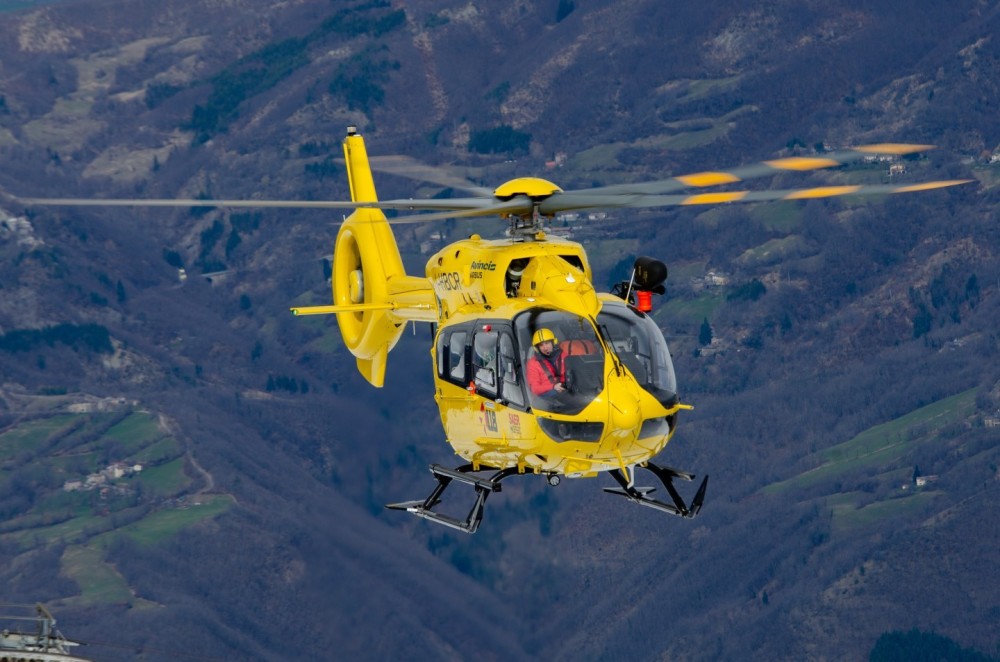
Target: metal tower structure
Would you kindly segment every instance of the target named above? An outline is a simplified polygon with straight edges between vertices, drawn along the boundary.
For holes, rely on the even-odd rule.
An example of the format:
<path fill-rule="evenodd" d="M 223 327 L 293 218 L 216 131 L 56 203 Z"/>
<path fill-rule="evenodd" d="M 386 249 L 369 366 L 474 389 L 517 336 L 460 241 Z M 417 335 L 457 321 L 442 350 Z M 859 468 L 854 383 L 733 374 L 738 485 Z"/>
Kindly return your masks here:
<path fill-rule="evenodd" d="M 0 604 L 0 662 L 90 662 L 86 659 L 70 654 L 70 648 L 81 644 L 66 639 L 56 628 L 55 618 L 41 603 L 34 605 L 22 605 Z M 29 632 L 21 631 L 24 622 L 34 623 L 34 630 Z M 31 609 L 35 609 L 35 614 L 31 615 Z M 14 610 L 13 614 L 8 614 L 8 610 Z"/>

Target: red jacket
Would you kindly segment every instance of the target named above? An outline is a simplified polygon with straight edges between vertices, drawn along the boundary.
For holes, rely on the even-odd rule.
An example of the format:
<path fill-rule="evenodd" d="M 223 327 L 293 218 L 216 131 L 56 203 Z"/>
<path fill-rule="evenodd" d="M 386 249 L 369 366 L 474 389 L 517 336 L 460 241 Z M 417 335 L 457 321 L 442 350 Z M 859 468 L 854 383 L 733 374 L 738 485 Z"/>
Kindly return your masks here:
<path fill-rule="evenodd" d="M 565 361 L 562 352 L 555 349 L 550 356 L 546 356 L 536 351 L 532 353 L 527 364 L 527 380 L 533 394 L 538 395 L 548 395 L 557 383 L 565 385 L 566 377 Z"/>

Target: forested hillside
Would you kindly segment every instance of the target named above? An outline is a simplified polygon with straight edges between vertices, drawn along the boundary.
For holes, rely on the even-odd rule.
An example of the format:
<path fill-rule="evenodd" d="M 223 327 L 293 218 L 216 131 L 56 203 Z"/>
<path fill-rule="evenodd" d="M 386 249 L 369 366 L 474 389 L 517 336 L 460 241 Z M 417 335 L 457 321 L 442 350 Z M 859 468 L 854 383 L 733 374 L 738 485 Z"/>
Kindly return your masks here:
<path fill-rule="evenodd" d="M 391 658 L 614 659 L 903 659 L 915 644 L 977 659 L 1000 656 L 1000 515 L 1000 213 L 1000 6 L 979 2 L 885 2 L 665 3 L 652 0 L 461 3 L 302 0 L 266 6 L 245 0 L 67 0 L 0 8 L 0 602 L 44 602 L 94 660 L 177 659 L 182 652 L 210 659 Z M 347 125 L 358 125 L 372 156 L 402 155 L 490 188 L 518 175 L 542 176 L 568 188 L 657 179 L 882 141 L 935 145 L 910 157 L 755 180 L 757 189 L 971 179 L 955 188 L 881 197 L 621 211 L 555 218 L 552 229 L 585 245 L 600 289 L 623 279 L 636 254 L 666 261 L 671 279 L 653 314 L 672 348 L 686 411 L 662 462 L 711 477 L 706 505 L 696 520 L 671 518 L 602 493 L 611 480 L 511 480 L 491 499 L 481 531 L 470 537 L 382 507 L 422 496 L 432 487 L 429 463 L 455 464 L 434 404 L 428 329 L 420 324 L 391 352 L 384 390 L 363 381 L 331 318 L 293 318 L 288 307 L 329 302 L 330 255 L 340 215 L 323 211 L 39 207 L 18 201 L 26 197 L 336 199 L 349 197 L 339 147 Z M 406 269 L 420 275 L 430 252 L 470 233 L 501 236 L 498 220 L 453 220 L 398 227 Z M 448 186 L 376 172 L 381 197 L 447 196 Z"/>

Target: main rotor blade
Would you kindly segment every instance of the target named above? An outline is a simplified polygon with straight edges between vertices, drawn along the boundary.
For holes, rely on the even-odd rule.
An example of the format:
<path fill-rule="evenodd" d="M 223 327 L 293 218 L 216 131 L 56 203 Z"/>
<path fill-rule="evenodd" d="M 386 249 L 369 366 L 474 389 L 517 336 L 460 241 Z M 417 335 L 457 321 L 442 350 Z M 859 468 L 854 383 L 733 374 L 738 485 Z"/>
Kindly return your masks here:
<path fill-rule="evenodd" d="M 907 193 L 944 188 L 968 183 L 975 180 L 943 180 L 904 185 L 862 185 L 828 186 L 799 189 L 719 192 L 684 195 L 600 195 L 588 196 L 582 193 L 557 193 L 539 204 L 539 213 L 546 215 L 579 209 L 598 208 L 644 208 L 674 206 L 719 204 L 737 202 L 753 202 L 783 200 L 798 200 L 845 196 L 862 196 Z"/>
<path fill-rule="evenodd" d="M 739 182 L 789 171 L 802 172 L 839 166 L 866 158 L 882 155 L 901 156 L 936 149 L 931 145 L 888 143 L 861 146 L 810 157 L 787 157 L 721 171 L 708 171 L 678 176 L 664 180 L 617 185 L 565 192 L 573 194 L 579 193 L 588 194 L 592 193 L 658 195 L 691 188 L 699 188 Z"/>
<path fill-rule="evenodd" d="M 421 214 L 392 218 L 388 222 L 394 225 L 408 224 L 449 219 L 469 218 L 493 215 L 505 216 L 530 214 L 533 210 L 533 201 L 526 196 L 517 196 L 509 200 L 496 203 L 490 206 L 477 209 L 472 209 L 449 211 L 444 211 L 426 214 Z"/>
<path fill-rule="evenodd" d="M 166 199 L 98 199 L 76 198 L 17 198 L 22 204 L 44 206 L 131 207 L 165 207 L 182 208 L 213 207 L 236 208 L 300 208 L 323 209 L 351 209 L 368 208 L 406 210 L 427 210 L 435 213 L 413 215 L 389 219 L 390 224 L 407 224 L 454 218 L 462 218 L 495 215 L 526 214 L 532 212 L 532 200 L 526 196 L 518 196 L 506 201 L 498 201 L 492 198 L 470 198 L 439 200 L 393 200 L 359 203 L 343 201 L 236 200 Z"/>
<path fill-rule="evenodd" d="M 366 202 L 340 201 L 278 200 L 177 199 L 104 199 L 82 198 L 16 198 L 23 204 L 31 206 L 146 207 L 163 207 L 186 208 L 211 207 L 232 208 L 282 208 L 337 209 L 371 208 L 408 210 L 469 210 L 492 209 L 496 204 L 495 198 L 423 199 L 390 200 Z"/>
<path fill-rule="evenodd" d="M 467 179 L 454 175 L 442 168 L 428 165 L 406 156 L 398 155 L 394 156 L 369 156 L 369 162 L 373 170 L 379 171 L 410 179 L 439 185 L 445 187 L 469 192 L 481 197 L 492 197 L 493 193 L 492 189 L 477 185 Z"/>
<path fill-rule="evenodd" d="M 30 206 L 74 206 L 97 207 L 164 207 L 185 208 L 208 207 L 243 208 L 351 208 L 361 206 L 357 203 L 332 201 L 293 201 L 271 200 L 235 200 L 213 199 L 114 199 L 76 198 L 16 198 L 20 203 Z M 371 206 L 368 202 L 364 206 Z"/>

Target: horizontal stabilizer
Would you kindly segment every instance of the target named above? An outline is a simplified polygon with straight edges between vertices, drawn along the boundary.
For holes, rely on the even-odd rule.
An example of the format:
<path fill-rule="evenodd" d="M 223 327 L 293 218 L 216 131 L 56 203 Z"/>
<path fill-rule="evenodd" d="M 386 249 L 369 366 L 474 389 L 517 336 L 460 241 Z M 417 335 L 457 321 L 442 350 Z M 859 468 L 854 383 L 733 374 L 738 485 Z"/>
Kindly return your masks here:
<path fill-rule="evenodd" d="M 393 310 L 397 307 L 391 303 L 368 303 L 364 304 L 335 305 L 319 306 L 293 307 L 289 310 L 296 316 L 307 315 L 317 315 L 359 312 L 375 310 Z"/>

